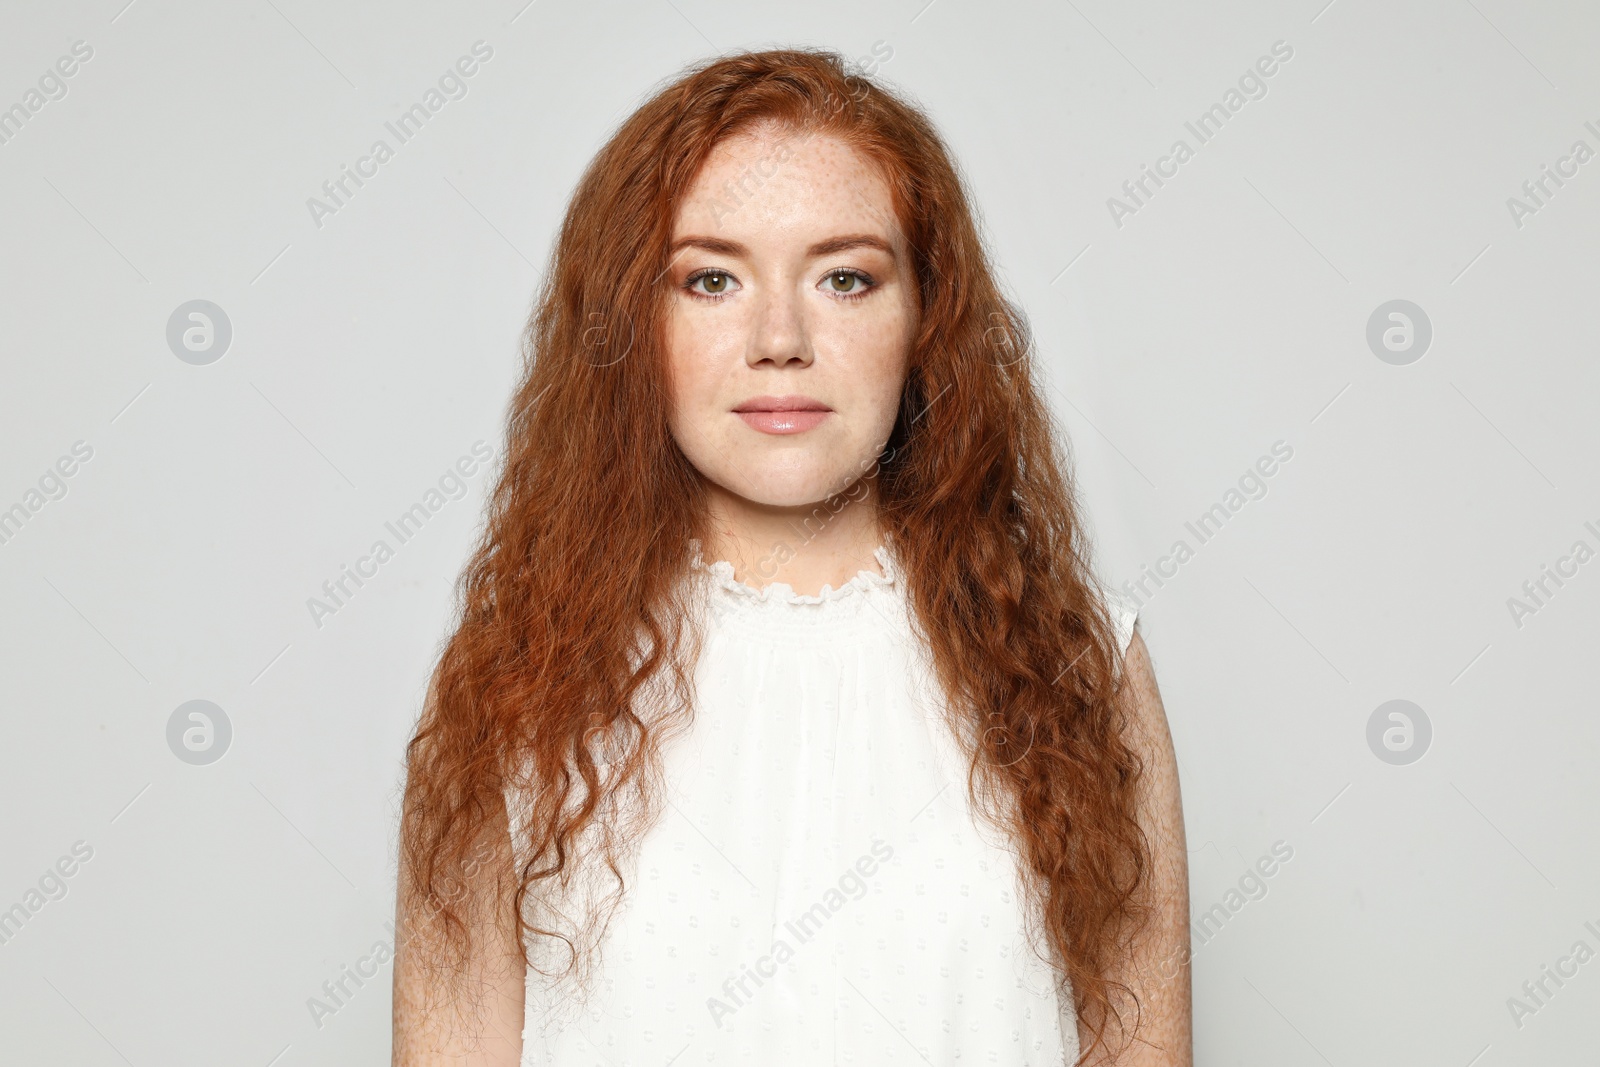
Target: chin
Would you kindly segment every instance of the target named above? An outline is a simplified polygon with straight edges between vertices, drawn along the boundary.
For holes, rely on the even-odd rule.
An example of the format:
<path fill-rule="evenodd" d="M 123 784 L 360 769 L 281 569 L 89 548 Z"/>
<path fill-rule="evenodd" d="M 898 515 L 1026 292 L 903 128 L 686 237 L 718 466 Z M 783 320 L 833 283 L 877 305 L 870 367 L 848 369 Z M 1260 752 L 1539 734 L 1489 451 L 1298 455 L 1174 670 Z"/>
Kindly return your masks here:
<path fill-rule="evenodd" d="M 751 502 L 770 507 L 797 507 L 821 503 L 831 495 L 842 493 L 850 487 L 846 482 L 848 471 L 828 472 L 783 470 L 779 471 L 746 470 L 745 476 L 737 479 L 733 491 Z"/>

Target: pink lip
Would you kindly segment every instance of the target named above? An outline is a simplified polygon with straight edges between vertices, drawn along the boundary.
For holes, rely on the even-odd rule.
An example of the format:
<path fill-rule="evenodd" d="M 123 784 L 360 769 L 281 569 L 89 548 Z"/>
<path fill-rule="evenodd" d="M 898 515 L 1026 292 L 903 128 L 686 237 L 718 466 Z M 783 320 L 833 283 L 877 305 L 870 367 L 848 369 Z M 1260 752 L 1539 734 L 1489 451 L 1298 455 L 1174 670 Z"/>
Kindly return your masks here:
<path fill-rule="evenodd" d="M 743 402 L 732 410 L 750 426 L 761 432 L 778 435 L 801 433 L 814 427 L 824 420 L 833 410 L 826 405 L 807 396 L 787 395 L 782 397 L 760 396 Z"/>

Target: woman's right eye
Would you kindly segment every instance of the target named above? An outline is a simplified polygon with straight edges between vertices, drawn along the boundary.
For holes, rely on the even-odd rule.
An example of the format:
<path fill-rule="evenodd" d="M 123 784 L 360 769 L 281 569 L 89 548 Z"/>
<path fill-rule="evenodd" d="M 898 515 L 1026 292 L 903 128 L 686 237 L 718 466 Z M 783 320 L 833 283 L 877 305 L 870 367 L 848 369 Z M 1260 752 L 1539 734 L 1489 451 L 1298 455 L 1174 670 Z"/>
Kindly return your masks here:
<path fill-rule="evenodd" d="M 693 296 L 720 296 L 737 288 L 737 283 L 729 273 L 715 270 L 708 270 L 693 275 L 686 281 L 685 286 Z"/>

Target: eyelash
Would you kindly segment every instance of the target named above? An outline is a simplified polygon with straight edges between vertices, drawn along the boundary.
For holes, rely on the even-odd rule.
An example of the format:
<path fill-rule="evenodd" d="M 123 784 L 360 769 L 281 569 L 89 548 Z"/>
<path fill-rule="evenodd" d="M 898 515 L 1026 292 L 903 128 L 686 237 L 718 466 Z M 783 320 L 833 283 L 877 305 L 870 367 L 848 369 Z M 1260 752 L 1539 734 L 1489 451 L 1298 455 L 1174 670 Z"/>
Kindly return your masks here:
<path fill-rule="evenodd" d="M 849 293 L 830 292 L 830 295 L 842 301 L 857 301 L 870 294 L 877 286 L 867 273 L 856 268 L 846 267 L 832 268 L 821 277 L 826 280 L 836 275 L 848 275 L 856 277 L 866 285 L 858 291 Z M 722 299 L 727 293 L 713 294 L 696 291 L 693 287 L 696 282 L 702 278 L 712 276 L 734 277 L 730 272 L 716 268 L 704 268 L 690 275 L 683 284 L 683 290 L 696 299 L 715 302 Z"/>

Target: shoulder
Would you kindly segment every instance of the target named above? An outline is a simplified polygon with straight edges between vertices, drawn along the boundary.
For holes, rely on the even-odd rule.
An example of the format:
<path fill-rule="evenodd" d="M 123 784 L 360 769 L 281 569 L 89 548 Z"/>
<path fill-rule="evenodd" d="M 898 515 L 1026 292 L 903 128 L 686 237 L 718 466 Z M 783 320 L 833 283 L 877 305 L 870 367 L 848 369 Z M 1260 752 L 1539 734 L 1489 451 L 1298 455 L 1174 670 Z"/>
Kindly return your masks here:
<path fill-rule="evenodd" d="M 1138 602 L 1126 594 L 1113 590 L 1106 590 L 1105 601 L 1116 630 L 1119 654 L 1127 654 L 1138 618 L 1139 608 Z"/>
<path fill-rule="evenodd" d="M 1136 632 L 1138 605 L 1125 596 L 1108 597 L 1108 606 L 1115 620 L 1119 645 L 1116 661 L 1115 685 L 1143 754 L 1161 757 L 1165 762 L 1172 759 L 1170 734 L 1163 703 L 1150 653 L 1141 634 Z"/>

